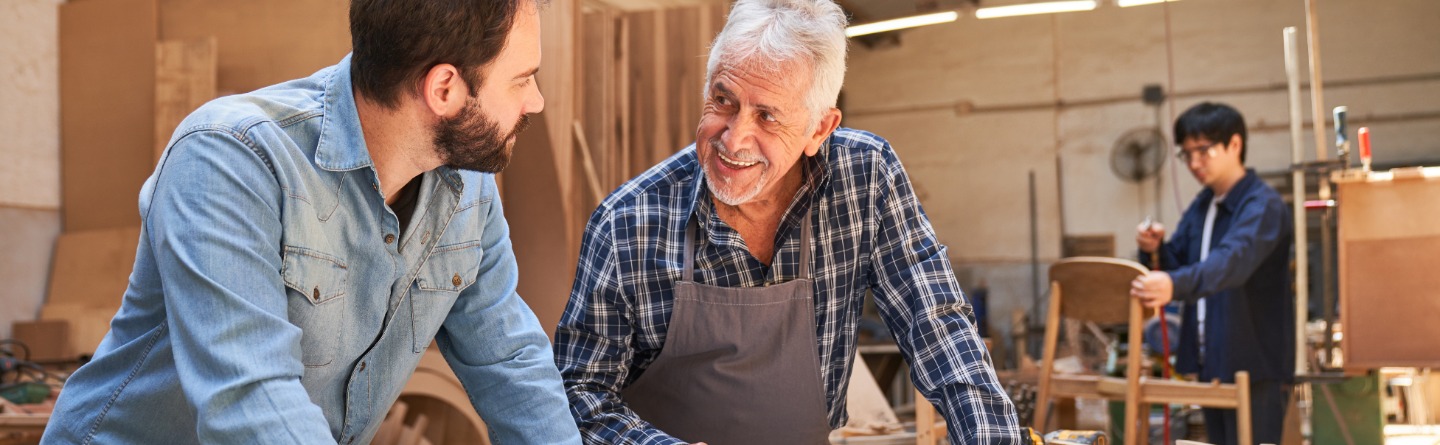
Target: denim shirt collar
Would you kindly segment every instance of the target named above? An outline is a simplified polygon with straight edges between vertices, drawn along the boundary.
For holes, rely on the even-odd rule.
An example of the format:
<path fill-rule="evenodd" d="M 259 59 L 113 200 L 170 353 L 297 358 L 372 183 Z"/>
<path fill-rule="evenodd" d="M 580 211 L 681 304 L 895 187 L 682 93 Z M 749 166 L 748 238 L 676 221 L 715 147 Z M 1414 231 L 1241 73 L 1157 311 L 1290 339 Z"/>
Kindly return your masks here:
<path fill-rule="evenodd" d="M 347 56 L 330 70 L 330 75 L 325 81 L 324 106 L 321 130 L 315 156 L 316 165 L 324 169 L 334 171 L 352 170 L 373 165 L 365 141 L 359 118 L 351 80 L 351 54 Z"/>
<path fill-rule="evenodd" d="M 351 75 L 351 59 L 354 54 L 347 54 L 339 63 L 331 67 L 329 77 L 325 79 L 324 108 L 321 128 L 315 155 L 315 162 L 318 167 L 331 171 L 348 171 L 373 166 L 373 161 L 368 150 L 358 113 Z M 464 185 L 459 173 L 450 167 L 442 166 L 435 170 L 456 193 L 463 191 Z"/>

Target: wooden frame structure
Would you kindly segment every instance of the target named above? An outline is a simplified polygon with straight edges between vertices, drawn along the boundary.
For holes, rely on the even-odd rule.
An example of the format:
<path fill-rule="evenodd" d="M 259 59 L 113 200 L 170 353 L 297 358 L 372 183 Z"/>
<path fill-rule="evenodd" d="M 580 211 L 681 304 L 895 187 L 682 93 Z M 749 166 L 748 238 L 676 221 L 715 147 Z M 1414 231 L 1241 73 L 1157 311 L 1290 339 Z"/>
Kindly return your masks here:
<path fill-rule="evenodd" d="M 1236 410 L 1240 443 L 1252 443 L 1252 437 L 1248 372 L 1236 372 L 1235 384 L 1201 383 L 1166 380 L 1150 380 L 1143 377 L 1142 354 L 1143 311 L 1139 302 L 1129 296 L 1130 284 L 1136 277 L 1147 273 L 1146 267 L 1132 261 L 1097 257 L 1074 257 L 1059 261 L 1050 268 L 1051 290 L 1034 426 L 1037 431 L 1045 431 L 1051 399 L 1058 397 L 1081 397 L 1125 401 L 1124 444 L 1149 443 L 1140 434 L 1148 429 L 1143 417 L 1149 404 L 1177 403 Z M 1054 375 L 1053 366 L 1062 316 L 1105 324 L 1127 323 L 1130 333 L 1125 378 L 1088 375 Z"/>

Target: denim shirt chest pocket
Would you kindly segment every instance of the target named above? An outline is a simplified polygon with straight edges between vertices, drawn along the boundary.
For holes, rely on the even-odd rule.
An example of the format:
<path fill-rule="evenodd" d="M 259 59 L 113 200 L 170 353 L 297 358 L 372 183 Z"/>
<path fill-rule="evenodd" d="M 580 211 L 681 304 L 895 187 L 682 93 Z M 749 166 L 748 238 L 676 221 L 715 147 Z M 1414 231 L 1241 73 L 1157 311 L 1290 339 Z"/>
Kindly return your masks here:
<path fill-rule="evenodd" d="M 479 239 L 437 246 L 426 261 L 416 279 L 410 300 L 414 333 L 413 352 L 423 353 L 443 323 L 462 292 L 476 282 L 482 257 L 484 253 Z"/>
<path fill-rule="evenodd" d="M 302 330 L 302 363 L 307 367 L 321 367 L 330 364 L 334 359 L 339 348 L 340 337 L 345 320 L 343 303 L 348 287 L 348 268 L 340 259 L 317 251 L 295 246 L 285 246 L 281 274 L 287 290 L 287 309 L 290 322 Z"/>

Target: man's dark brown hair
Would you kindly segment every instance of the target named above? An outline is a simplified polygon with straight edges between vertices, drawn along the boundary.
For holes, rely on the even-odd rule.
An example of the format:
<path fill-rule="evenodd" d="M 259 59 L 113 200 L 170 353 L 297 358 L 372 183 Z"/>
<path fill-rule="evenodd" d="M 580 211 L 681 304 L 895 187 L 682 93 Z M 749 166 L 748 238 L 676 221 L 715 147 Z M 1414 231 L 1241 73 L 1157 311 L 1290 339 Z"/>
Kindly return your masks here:
<path fill-rule="evenodd" d="M 508 34 L 523 3 L 532 3 L 536 0 L 352 0 L 350 8 L 350 25 L 353 52 L 351 60 L 352 77 L 355 88 L 368 98 L 388 108 L 398 107 L 400 97 L 408 92 L 419 93 L 419 82 L 432 67 L 441 64 L 451 64 L 458 68 L 472 95 L 477 92 L 482 81 L 480 69 L 495 59 L 505 46 Z"/>

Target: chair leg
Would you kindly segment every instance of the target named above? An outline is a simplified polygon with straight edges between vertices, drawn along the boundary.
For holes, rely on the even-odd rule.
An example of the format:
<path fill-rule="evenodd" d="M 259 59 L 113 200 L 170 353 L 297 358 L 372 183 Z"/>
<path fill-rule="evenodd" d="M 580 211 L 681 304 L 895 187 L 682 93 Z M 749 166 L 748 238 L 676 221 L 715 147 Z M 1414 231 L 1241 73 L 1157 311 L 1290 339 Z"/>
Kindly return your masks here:
<path fill-rule="evenodd" d="M 1238 371 L 1235 376 L 1235 384 L 1237 388 L 1237 416 L 1238 438 L 1241 445 L 1254 445 L 1252 433 L 1252 418 L 1251 405 L 1250 380 L 1247 371 Z"/>
<path fill-rule="evenodd" d="M 1052 282 L 1045 330 L 1044 347 L 1040 364 L 1039 377 L 1039 386 L 1034 411 L 1034 429 L 1040 433 L 1045 431 L 1051 399 L 1050 389 L 1060 321 L 1060 313 L 1062 296 L 1060 287 L 1058 282 Z M 1023 345 L 1016 349 L 1023 351 Z"/>
<path fill-rule="evenodd" d="M 1129 335 L 1126 376 L 1127 381 L 1125 413 L 1125 445 L 1142 445 L 1142 437 L 1148 443 L 1148 431 L 1141 431 L 1140 418 L 1142 405 L 1140 380 L 1143 352 L 1141 343 L 1143 328 L 1143 321 L 1142 308 L 1138 300 L 1131 299 L 1129 318 Z"/>
<path fill-rule="evenodd" d="M 936 445 L 939 439 L 935 433 L 935 423 L 936 411 L 934 407 L 924 395 L 916 391 L 914 395 L 916 440 L 916 445 Z"/>

